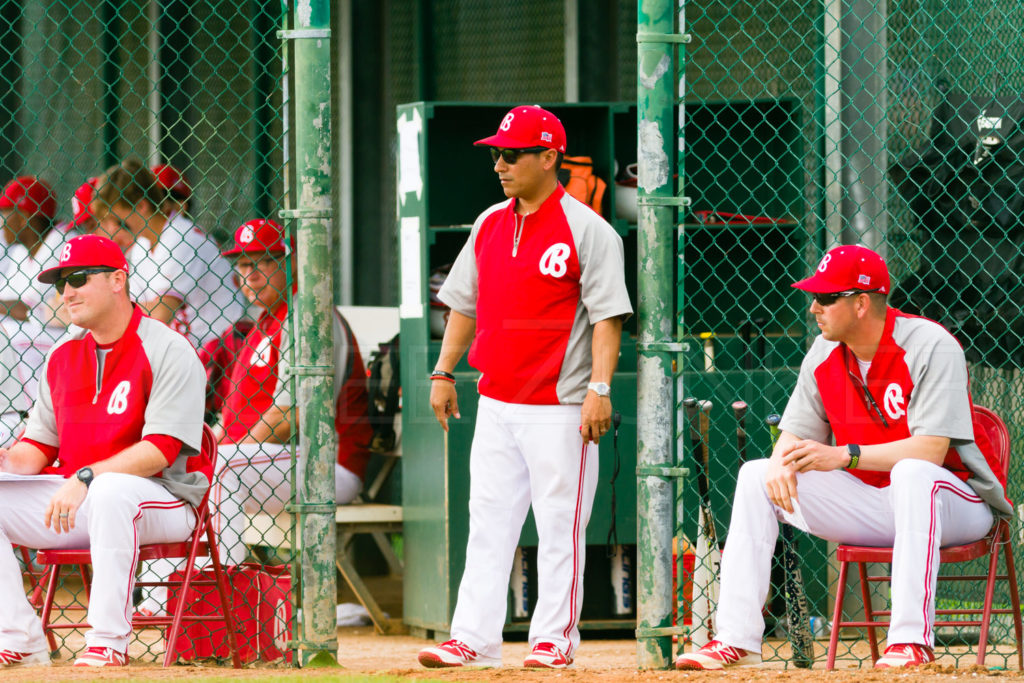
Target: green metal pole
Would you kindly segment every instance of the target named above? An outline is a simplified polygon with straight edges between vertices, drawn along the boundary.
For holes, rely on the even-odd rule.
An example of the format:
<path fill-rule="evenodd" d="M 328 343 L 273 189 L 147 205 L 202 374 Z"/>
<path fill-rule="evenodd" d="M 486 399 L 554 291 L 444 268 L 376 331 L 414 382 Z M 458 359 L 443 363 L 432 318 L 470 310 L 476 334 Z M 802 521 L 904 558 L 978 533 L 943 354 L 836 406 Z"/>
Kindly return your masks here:
<path fill-rule="evenodd" d="M 673 265 L 674 251 L 675 209 L 680 203 L 673 191 L 673 142 L 676 136 L 673 47 L 682 40 L 673 32 L 675 3 L 667 0 L 641 0 L 638 6 L 638 294 L 637 503 L 638 587 L 637 658 L 639 668 L 666 668 L 671 666 L 671 636 L 682 629 L 673 629 L 672 561 L 674 491 L 676 478 L 685 474 L 681 468 L 674 467 L 674 388 L 672 360 L 681 349 L 674 337 L 675 323 Z"/>
<path fill-rule="evenodd" d="M 302 481 L 293 510 L 298 513 L 301 583 L 301 660 L 304 666 L 337 666 L 336 603 L 334 468 L 337 446 L 334 399 L 332 319 L 333 293 L 331 195 L 331 131 L 330 0 L 294 0 L 293 29 L 281 32 L 294 56 L 293 85 L 294 120 L 291 125 L 294 139 L 292 210 L 282 213 L 293 222 L 297 251 L 295 306 L 291 316 L 296 362 L 293 371 L 298 377 L 297 407 L 299 420 Z"/>

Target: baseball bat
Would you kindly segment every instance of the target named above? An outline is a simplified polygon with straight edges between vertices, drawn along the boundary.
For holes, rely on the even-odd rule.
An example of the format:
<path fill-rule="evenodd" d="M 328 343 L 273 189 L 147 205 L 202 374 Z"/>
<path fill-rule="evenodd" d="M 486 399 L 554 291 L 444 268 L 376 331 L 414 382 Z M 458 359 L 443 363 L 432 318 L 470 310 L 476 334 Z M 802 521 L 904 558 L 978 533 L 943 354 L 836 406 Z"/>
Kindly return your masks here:
<path fill-rule="evenodd" d="M 781 526 L 782 542 L 782 555 L 784 572 L 783 585 L 783 592 L 786 602 L 786 613 L 789 635 L 792 647 L 794 665 L 799 668 L 812 668 L 814 660 L 813 638 L 810 631 L 809 610 L 806 601 L 802 576 L 797 549 L 797 543 L 792 526 L 784 522 Z M 770 430 L 773 450 L 780 434 L 779 425 L 781 418 L 778 414 L 772 414 L 765 418 Z"/>
<path fill-rule="evenodd" d="M 741 465 L 747 461 L 747 453 L 746 448 L 747 440 L 747 436 L 745 424 L 746 415 L 748 408 L 747 404 L 741 400 L 736 400 L 731 405 L 737 425 L 736 436 L 737 434 L 737 449 L 739 461 Z"/>
<path fill-rule="evenodd" d="M 714 614 L 718 595 L 718 573 L 720 568 L 721 558 L 714 518 L 710 503 L 709 456 L 709 415 L 713 404 L 709 401 L 699 401 L 689 399 L 683 402 L 689 417 L 691 440 L 695 460 L 700 502 L 698 520 L 698 533 L 695 554 L 696 567 L 694 572 L 691 639 L 695 650 L 709 643 L 714 630 Z"/>

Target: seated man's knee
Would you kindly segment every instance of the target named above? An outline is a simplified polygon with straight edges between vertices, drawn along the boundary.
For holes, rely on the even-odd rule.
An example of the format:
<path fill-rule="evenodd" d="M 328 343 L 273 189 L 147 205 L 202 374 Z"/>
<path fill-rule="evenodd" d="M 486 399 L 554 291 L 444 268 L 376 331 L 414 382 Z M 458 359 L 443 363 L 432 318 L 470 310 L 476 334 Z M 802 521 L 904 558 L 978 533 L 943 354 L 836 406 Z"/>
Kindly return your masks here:
<path fill-rule="evenodd" d="M 126 487 L 132 479 L 137 479 L 133 475 L 111 472 L 97 475 L 89 485 L 88 497 L 97 503 L 101 501 L 105 502 L 113 499 L 122 498 L 122 494 Z"/>
<path fill-rule="evenodd" d="M 128 474 L 109 472 L 97 475 L 90 484 L 83 507 L 88 507 L 90 524 L 96 520 L 113 515 L 117 516 L 120 509 L 125 505 L 134 505 L 125 494 L 125 490 L 130 490 L 133 482 L 139 478 Z"/>
<path fill-rule="evenodd" d="M 902 487 L 929 486 L 934 482 L 943 471 L 943 468 L 928 461 L 914 458 L 906 458 L 897 462 L 893 467 L 890 473 L 890 479 L 891 485 L 898 488 Z"/>
<path fill-rule="evenodd" d="M 737 490 L 750 486 L 757 487 L 763 487 L 769 460 L 766 458 L 746 462 L 740 467 L 737 482 Z"/>

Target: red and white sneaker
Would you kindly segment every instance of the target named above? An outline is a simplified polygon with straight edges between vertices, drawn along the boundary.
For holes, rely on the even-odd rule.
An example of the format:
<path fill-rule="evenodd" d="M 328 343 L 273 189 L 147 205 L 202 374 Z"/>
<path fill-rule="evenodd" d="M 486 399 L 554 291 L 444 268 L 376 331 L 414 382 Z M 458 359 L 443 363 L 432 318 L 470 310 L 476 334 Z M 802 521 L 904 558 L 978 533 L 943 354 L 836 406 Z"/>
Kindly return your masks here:
<path fill-rule="evenodd" d="M 127 666 L 128 662 L 127 653 L 118 652 L 112 648 L 106 647 L 88 647 L 84 653 L 76 659 L 73 665 L 75 667 L 120 667 Z"/>
<path fill-rule="evenodd" d="M 882 657 L 878 659 L 874 665 L 875 669 L 902 668 L 917 666 L 935 661 L 933 649 L 924 645 L 910 643 L 912 644 L 894 644 L 887 647 Z"/>
<path fill-rule="evenodd" d="M 0 667 L 35 666 L 51 666 L 51 660 L 48 652 L 44 651 L 35 652 L 31 653 L 19 652 L 7 649 L 0 649 Z"/>
<path fill-rule="evenodd" d="M 725 668 L 760 664 L 762 660 L 761 654 L 730 646 L 716 640 L 713 640 L 698 650 L 680 655 L 675 661 L 675 668 L 681 670 L 720 670 Z"/>
<path fill-rule="evenodd" d="M 572 665 L 573 660 L 560 650 L 553 643 L 547 642 L 539 642 L 533 648 L 531 654 L 524 659 L 524 667 L 529 668 L 539 668 L 562 669 L 566 668 Z"/>
<path fill-rule="evenodd" d="M 501 660 L 480 655 L 475 651 L 460 641 L 453 639 L 435 646 L 425 648 L 418 654 L 418 660 L 421 665 L 430 668 L 461 667 L 471 667 L 488 668 L 501 666 Z"/>

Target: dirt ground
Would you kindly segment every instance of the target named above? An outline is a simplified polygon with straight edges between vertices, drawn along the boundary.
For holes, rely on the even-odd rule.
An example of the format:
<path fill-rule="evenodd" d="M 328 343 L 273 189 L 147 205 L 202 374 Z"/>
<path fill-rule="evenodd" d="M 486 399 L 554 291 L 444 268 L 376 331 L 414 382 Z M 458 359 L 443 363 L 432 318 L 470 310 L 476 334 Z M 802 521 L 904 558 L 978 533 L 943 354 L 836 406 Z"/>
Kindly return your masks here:
<path fill-rule="evenodd" d="M 52 668 L 0 670 L 0 681 L 67 681 L 84 679 L 121 680 L 154 680 L 220 678 L 259 680 L 290 677 L 311 678 L 340 673 L 385 674 L 409 680 L 530 682 L 539 681 L 615 683 L 720 679 L 743 681 L 777 680 L 786 681 L 893 681 L 906 682 L 973 679 L 1024 680 L 1024 673 L 975 666 L 973 656 L 962 658 L 958 669 L 952 656 L 942 657 L 939 662 L 914 671 L 874 672 L 868 664 L 864 669 L 851 659 L 837 661 L 837 671 L 825 672 L 825 652 L 827 641 L 817 641 L 817 662 L 812 670 L 787 669 L 784 661 L 769 661 L 758 667 L 716 673 L 637 670 L 636 642 L 628 639 L 602 640 L 599 632 L 585 633 L 573 668 L 565 671 L 532 671 L 521 668 L 521 662 L 530 650 L 522 635 L 504 645 L 504 668 L 488 670 L 428 670 L 417 665 L 416 654 L 431 641 L 407 635 L 380 636 L 370 627 L 338 629 L 340 670 L 310 669 L 300 671 L 281 663 L 263 664 L 236 671 L 226 666 L 184 664 L 165 669 L 154 661 L 154 654 L 163 650 L 158 632 L 144 632 L 141 638 L 152 643 L 151 653 L 146 654 L 146 643 L 134 642 L 130 652 L 133 659 L 131 666 L 122 670 L 82 671 L 71 668 L 71 649 L 62 649 Z M 389 614 L 401 614 L 400 587 L 370 577 L 371 589 Z M 862 641 L 841 641 L 841 653 L 850 644 L 855 656 L 868 658 L 867 642 Z M 81 645 L 81 634 L 69 635 L 68 644 L 72 649 Z M 785 655 L 788 646 L 772 641 L 765 648 L 766 654 L 779 646 Z M 991 655 L 987 667 L 1002 663 L 1003 657 Z M 1014 648 L 1005 645 L 998 648 L 1001 653 L 1010 653 Z M 352 597 L 342 594 L 340 600 Z"/>
<path fill-rule="evenodd" d="M 854 668 L 853 662 L 839 662 L 837 672 L 824 671 L 824 642 L 819 642 L 819 658 L 813 670 L 784 670 L 784 662 L 767 662 L 759 667 L 715 673 L 663 671 L 637 671 L 635 641 L 584 639 L 574 668 L 563 671 L 529 671 L 518 666 L 530 649 L 526 642 L 507 642 L 504 651 L 505 668 L 485 670 L 427 670 L 416 664 L 416 653 L 428 642 L 411 636 L 379 636 L 369 627 L 339 629 L 339 661 L 346 673 L 385 674 L 411 680 L 530 682 L 539 681 L 621 683 L 683 680 L 796 681 L 894 681 L 914 683 L 919 681 L 979 679 L 1007 681 L 1024 679 L 1022 672 L 996 670 L 964 664 L 959 669 L 942 662 L 910 672 L 888 672 Z M 266 665 L 235 671 L 227 667 L 184 665 L 164 669 L 154 662 L 134 661 L 128 669 L 84 672 L 72 669 L 68 659 L 64 658 L 52 667 L 0 671 L 0 680 L 64 681 L 99 678 L 105 680 L 159 680 L 227 677 L 254 680 L 299 676 L 320 677 L 335 672 L 322 669 L 298 671 L 288 666 Z"/>

